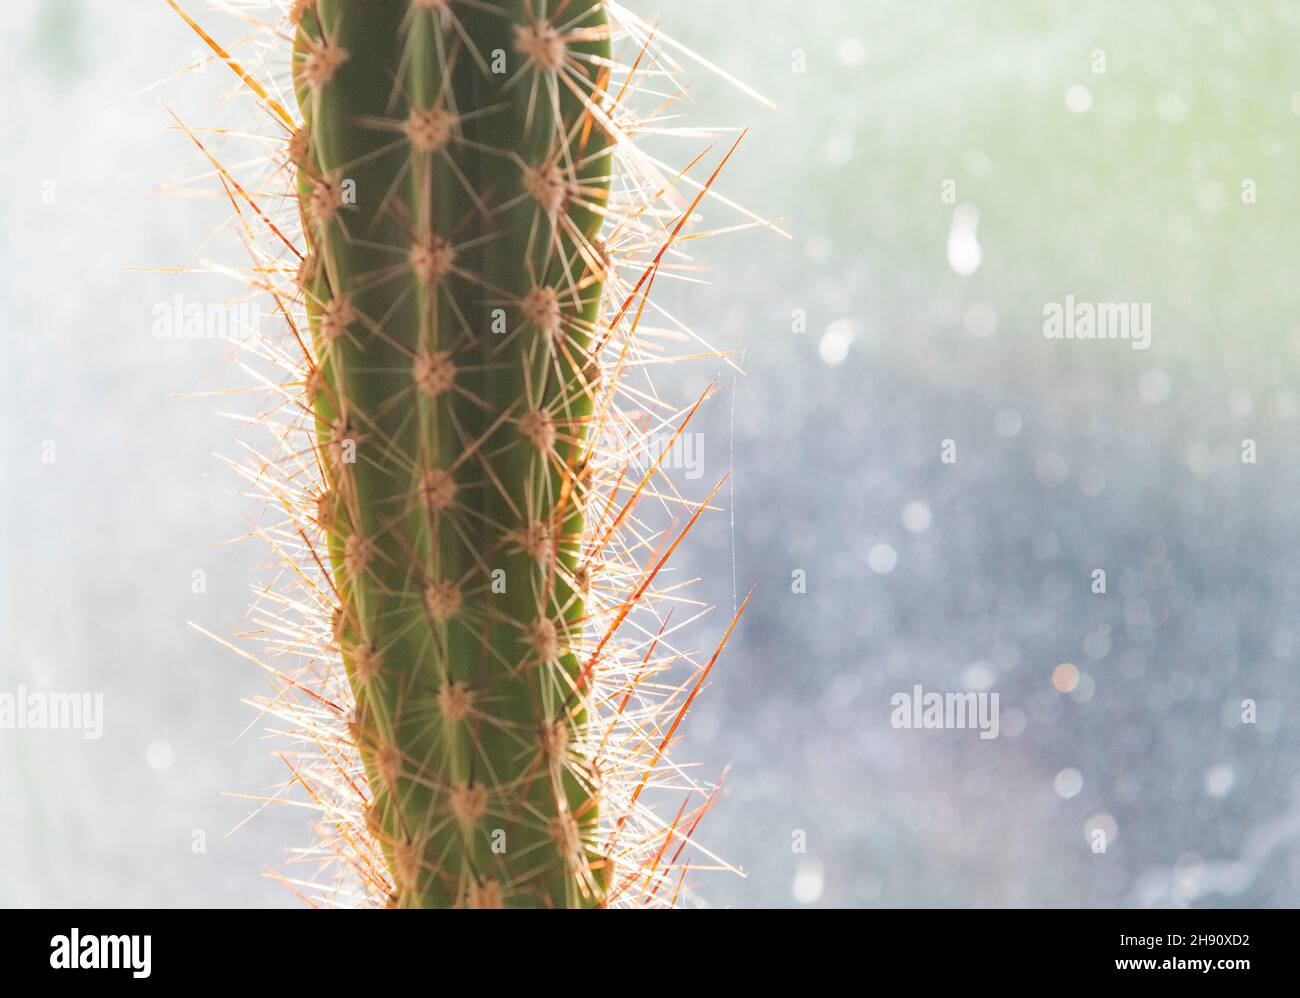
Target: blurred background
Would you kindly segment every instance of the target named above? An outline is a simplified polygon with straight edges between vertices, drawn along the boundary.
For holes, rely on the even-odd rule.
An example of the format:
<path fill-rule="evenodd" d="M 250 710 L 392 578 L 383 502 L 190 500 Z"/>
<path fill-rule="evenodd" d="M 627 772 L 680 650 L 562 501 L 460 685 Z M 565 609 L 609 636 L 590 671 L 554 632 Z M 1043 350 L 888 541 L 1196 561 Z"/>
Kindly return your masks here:
<path fill-rule="evenodd" d="M 697 627 L 696 648 L 713 647 L 739 594 L 758 586 L 742 625 L 696 707 L 679 755 L 729 777 L 700 837 L 748 874 L 697 876 L 694 887 L 714 906 L 1275 906 L 1300 904 L 1300 449 L 1300 284 L 1294 247 L 1300 220 L 1300 2 L 958 2 L 648 0 L 631 5 L 777 103 L 772 111 L 700 68 L 689 73 L 698 124 L 752 126 L 722 182 L 724 194 L 782 222 L 794 238 L 748 231 L 700 244 L 711 284 L 665 286 L 660 300 L 720 348 L 743 349 L 743 377 L 706 361 L 661 376 L 662 394 L 692 399 L 714 374 L 730 385 L 704 417 L 702 488 L 734 467 L 728 513 L 703 520 L 678 567 L 719 610 Z M 74 731 L 0 731 L 0 905 L 297 905 L 293 895 L 262 874 L 309 837 L 305 812 L 273 807 L 228 836 L 257 806 L 246 800 L 285 776 L 244 700 L 265 690 L 255 668 L 188 626 L 231 633 L 267 560 L 257 544 L 231 544 L 255 515 L 217 454 L 238 450 L 238 425 L 216 414 L 239 405 L 216 397 L 169 398 L 237 385 L 228 342 L 155 338 L 153 308 L 177 295 L 220 302 L 238 291 L 232 282 L 162 271 L 233 254 L 204 240 L 227 216 L 189 140 L 172 128 L 160 98 L 199 122 L 230 83 L 223 66 L 168 79 L 201 57 L 195 38 L 161 0 L 10 0 L 0 52 L 8 140 L 0 153 L 0 397 L 5 484 L 0 494 L 0 689 L 104 691 L 104 737 L 90 742 Z M 999 693 L 1000 732 L 895 730 L 890 697 L 913 689 Z M 1067 300 L 1149 304 L 1151 344 L 1046 339 L 1043 307 Z M 678 139 L 666 154 L 685 162 L 703 143 Z M 210 14 L 233 42 L 238 21 Z"/>

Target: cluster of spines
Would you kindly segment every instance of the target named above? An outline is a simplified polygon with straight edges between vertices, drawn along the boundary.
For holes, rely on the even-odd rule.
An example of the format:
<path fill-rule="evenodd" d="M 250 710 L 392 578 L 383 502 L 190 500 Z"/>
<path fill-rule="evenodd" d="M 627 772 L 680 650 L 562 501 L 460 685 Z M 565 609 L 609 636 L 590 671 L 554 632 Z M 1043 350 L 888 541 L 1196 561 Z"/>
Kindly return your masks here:
<path fill-rule="evenodd" d="M 350 728 L 370 779 L 369 831 L 384 846 L 396 904 L 406 906 L 580 906 L 602 903 L 606 875 L 594 841 L 601 776 L 586 752 L 589 688 L 578 656 L 590 570 L 583 562 L 589 424 L 597 369 L 589 350 L 599 312 L 606 260 L 595 242 L 610 181 L 606 130 L 593 113 L 602 98 L 597 77 L 609 38 L 600 4 L 561 1 L 549 18 L 542 0 L 320 0 L 295 6 L 294 84 L 305 123 L 291 141 L 308 252 L 300 276 L 317 364 L 306 380 L 328 489 L 319 496 L 317 522 L 327 536 L 338 606 L 335 631 L 356 699 Z M 570 92 L 561 75 L 585 82 L 586 92 Z"/>

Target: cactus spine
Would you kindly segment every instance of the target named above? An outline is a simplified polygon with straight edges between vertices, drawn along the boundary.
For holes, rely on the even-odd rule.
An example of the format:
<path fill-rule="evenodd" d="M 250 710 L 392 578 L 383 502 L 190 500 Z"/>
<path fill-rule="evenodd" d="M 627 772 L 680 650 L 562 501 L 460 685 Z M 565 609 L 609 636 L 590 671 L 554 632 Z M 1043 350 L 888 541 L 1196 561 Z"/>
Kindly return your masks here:
<path fill-rule="evenodd" d="M 338 610 L 334 629 L 357 704 L 351 724 L 370 784 L 368 824 L 383 846 L 397 905 L 410 907 L 591 906 L 602 904 L 608 882 L 595 838 L 600 780 L 584 751 L 587 686 L 577 654 L 590 569 L 582 563 L 589 421 L 598 370 L 590 355 L 607 265 L 597 240 L 610 174 L 609 132 L 598 111 L 609 40 L 603 3 L 584 0 L 300 0 L 295 9 L 294 84 L 304 123 L 293 144 L 307 253 L 300 276 L 317 364 L 307 381 L 327 491 L 320 496 L 318 522 L 326 531 Z"/>

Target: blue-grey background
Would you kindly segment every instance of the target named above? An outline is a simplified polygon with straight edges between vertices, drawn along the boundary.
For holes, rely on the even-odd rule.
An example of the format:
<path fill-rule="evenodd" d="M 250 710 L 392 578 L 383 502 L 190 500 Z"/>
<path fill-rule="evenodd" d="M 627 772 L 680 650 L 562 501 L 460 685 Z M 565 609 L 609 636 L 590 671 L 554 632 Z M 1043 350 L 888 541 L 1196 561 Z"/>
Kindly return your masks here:
<path fill-rule="evenodd" d="M 743 348 L 744 373 L 704 417 L 704 486 L 734 466 L 734 532 L 727 513 L 705 520 L 679 569 L 719 608 L 691 637 L 706 652 L 750 584 L 758 591 L 677 753 L 731 774 L 702 838 L 749 874 L 696 877 L 698 891 L 714 905 L 1300 905 L 1300 571 L 1297 233 L 1300 229 L 1300 3 L 889 3 L 858 0 L 662 0 L 639 8 L 778 103 L 774 112 L 693 68 L 694 121 L 753 126 L 722 182 L 725 194 L 783 222 L 793 239 L 750 231 L 699 244 L 712 284 L 665 287 L 662 300 L 720 348 Z M 261 874 L 308 837 L 303 812 L 274 808 L 226 838 L 254 805 L 224 793 L 256 793 L 284 776 L 242 699 L 264 691 L 256 670 L 187 626 L 233 631 L 267 557 L 255 544 L 224 546 L 254 515 L 216 454 L 237 450 L 237 425 L 214 414 L 238 400 L 168 397 L 234 384 L 223 342 L 155 339 L 151 309 L 176 295 L 219 301 L 235 292 L 231 283 L 152 270 L 232 255 L 204 239 L 227 213 L 158 98 L 199 122 L 230 83 L 219 65 L 147 90 L 196 60 L 197 43 L 161 0 L 13 0 L 0 43 L 6 141 L 0 151 L 0 449 L 7 474 L 0 495 L 0 686 L 104 691 L 106 734 L 0 731 L 0 905 L 294 905 L 294 898 Z M 999 693 L 1001 737 L 892 729 L 889 697 L 914 686 Z M 1153 346 L 1045 340 L 1042 308 L 1065 299 L 1151 303 Z M 706 362 L 660 376 L 661 391 L 684 400 L 725 369 Z M 1051 682 L 1063 662 L 1082 676 L 1069 694 Z M 679 162 L 699 151 L 699 141 L 675 141 Z M 1107 571 L 1107 594 L 1091 593 L 1093 570 Z M 1104 855 L 1089 848 L 1093 828 L 1108 832 Z M 943 440 L 956 443 L 956 464 L 940 462 Z M 206 572 L 207 593 L 191 593 L 193 571 Z M 41 463 L 43 441 L 56 441 L 57 462 Z M 1241 723 L 1245 699 L 1257 703 L 1256 724 Z M 1255 441 L 1257 462 L 1241 462 L 1242 441 Z"/>

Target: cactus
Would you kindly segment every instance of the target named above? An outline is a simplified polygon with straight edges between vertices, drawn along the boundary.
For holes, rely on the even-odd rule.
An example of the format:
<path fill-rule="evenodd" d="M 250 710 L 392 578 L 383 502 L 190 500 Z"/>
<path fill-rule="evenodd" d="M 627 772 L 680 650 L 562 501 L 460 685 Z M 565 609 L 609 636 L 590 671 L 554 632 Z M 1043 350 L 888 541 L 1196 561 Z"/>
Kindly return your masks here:
<path fill-rule="evenodd" d="M 355 734 L 374 793 L 372 824 L 389 860 L 400 905 L 581 907 L 602 901 L 602 863 L 590 845 L 598 809 L 598 775 L 567 754 L 583 738 L 586 698 L 571 632 L 581 627 L 589 569 L 579 563 L 588 486 L 583 467 L 597 371 L 588 354 L 606 265 L 595 241 L 610 180 L 606 135 L 582 100 L 556 82 L 567 63 L 596 83 L 598 60 L 608 58 L 608 32 L 601 4 L 577 0 L 554 22 L 528 0 L 488 7 L 447 2 L 321 0 L 299 8 L 294 81 L 303 117 L 299 189 L 310 252 L 303 279 L 319 371 L 313 401 L 330 489 L 320 500 L 341 607 L 337 633 L 356 699 Z M 481 72 L 485 53 L 511 53 L 518 67 L 511 75 Z M 506 848 L 493 849 L 492 828 L 503 830 Z"/>
<path fill-rule="evenodd" d="M 689 177 L 703 154 L 676 175 L 634 147 L 640 75 L 668 76 L 675 62 L 648 25 L 613 0 L 299 0 L 277 11 L 249 41 L 256 69 L 225 49 L 173 0 L 166 0 L 235 75 L 286 153 L 241 182 L 210 146 L 254 132 L 185 130 L 213 167 L 234 210 L 234 230 L 251 255 L 254 290 L 269 295 L 289 334 L 251 330 L 242 359 L 272 401 L 254 422 L 273 431 L 275 451 L 236 465 L 273 518 L 254 529 L 284 562 L 284 575 L 259 588 L 248 631 L 274 692 L 259 702 L 288 741 L 289 788 L 301 787 L 320 815 L 318 844 L 295 855 L 315 870 L 281 878 L 311 903 L 438 907 L 677 906 L 687 868 L 729 868 L 694 837 L 717 792 L 669 759 L 679 726 L 741 615 L 743 603 L 707 662 L 676 646 L 680 629 L 703 613 L 677 582 L 661 587 L 660 573 L 723 483 L 698 502 L 683 498 L 647 441 L 682 433 L 712 388 L 682 410 L 658 400 L 648 371 L 695 334 L 676 322 L 644 323 L 655 280 L 695 266 L 676 243 L 722 168 L 702 182 Z M 674 85 L 659 79 L 646 89 L 660 115 Z M 615 56 L 616 41 L 633 45 L 628 63 Z M 299 117 L 277 97 L 293 91 Z M 657 525 L 646 500 L 672 519 Z M 285 52 L 283 74 L 265 53 Z"/>

